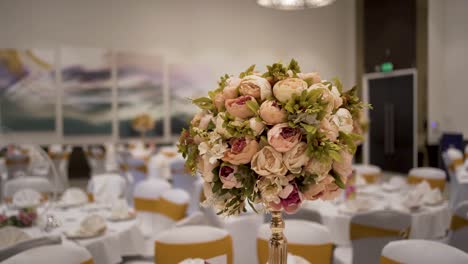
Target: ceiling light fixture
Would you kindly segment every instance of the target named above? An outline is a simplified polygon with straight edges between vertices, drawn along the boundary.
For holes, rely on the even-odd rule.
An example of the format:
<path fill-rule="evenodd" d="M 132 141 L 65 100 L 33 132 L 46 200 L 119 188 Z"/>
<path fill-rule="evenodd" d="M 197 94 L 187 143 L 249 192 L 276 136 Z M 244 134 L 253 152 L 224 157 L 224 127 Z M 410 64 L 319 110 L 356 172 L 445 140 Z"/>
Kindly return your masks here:
<path fill-rule="evenodd" d="M 283 10 L 299 10 L 309 8 L 317 8 L 325 6 L 332 4 L 336 0 L 257 0 L 257 4 L 264 7 L 273 8 Z"/>

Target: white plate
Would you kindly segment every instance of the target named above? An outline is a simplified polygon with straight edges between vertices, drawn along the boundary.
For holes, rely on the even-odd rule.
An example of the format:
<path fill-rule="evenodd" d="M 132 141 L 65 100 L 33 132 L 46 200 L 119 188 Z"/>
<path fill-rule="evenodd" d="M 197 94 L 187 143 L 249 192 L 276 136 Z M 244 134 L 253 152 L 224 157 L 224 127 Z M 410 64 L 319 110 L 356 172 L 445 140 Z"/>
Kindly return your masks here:
<path fill-rule="evenodd" d="M 84 233 L 77 229 L 78 230 L 73 230 L 65 231 L 64 234 L 68 239 L 86 239 L 95 238 L 101 236 L 105 233 L 106 229 L 101 230 L 100 232 L 94 233 Z"/>
<path fill-rule="evenodd" d="M 109 216 L 107 219 L 110 221 L 114 222 L 127 221 L 132 220 L 136 218 L 136 214 L 133 212 L 129 212 L 127 216 L 123 217 L 115 217 Z"/>

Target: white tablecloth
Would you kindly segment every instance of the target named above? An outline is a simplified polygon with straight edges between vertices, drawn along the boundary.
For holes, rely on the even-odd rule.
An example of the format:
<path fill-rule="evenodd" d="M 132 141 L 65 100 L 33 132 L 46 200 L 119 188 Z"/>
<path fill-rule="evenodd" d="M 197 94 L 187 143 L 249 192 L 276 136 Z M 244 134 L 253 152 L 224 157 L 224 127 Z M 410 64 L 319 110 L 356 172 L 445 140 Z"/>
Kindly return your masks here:
<path fill-rule="evenodd" d="M 434 239 L 444 237 L 449 226 L 451 217 L 448 202 L 434 206 L 424 206 L 419 210 L 414 212 L 410 212 L 412 219 L 411 231 L 409 237 L 413 239 Z M 333 202 L 317 200 L 312 202 L 307 202 L 304 206 L 305 209 L 317 210 L 322 216 L 323 223 L 329 229 L 335 244 L 342 246 L 350 245 L 350 239 L 349 235 L 350 227 L 350 221 L 353 215 L 349 213 L 342 212 L 337 202 Z M 398 210 L 404 210 L 400 204 L 400 199 L 404 196 L 404 192 L 389 193 L 385 192 L 378 186 L 371 186 L 366 189 L 366 194 L 377 194 L 381 196 L 369 199 L 375 199 L 375 205 L 374 210 L 384 209 L 386 208 Z"/>
<path fill-rule="evenodd" d="M 93 257 L 94 263 L 101 263 L 112 264 L 121 262 L 123 256 L 130 256 L 141 255 L 144 248 L 144 237 L 139 228 L 136 220 L 117 222 L 106 221 L 107 229 L 104 235 L 92 239 L 74 240 L 67 240 L 63 234 L 65 230 L 78 228 L 82 219 L 91 214 L 99 214 L 107 218 L 109 211 L 104 209 L 91 211 L 84 208 L 74 208 L 69 210 L 50 209 L 46 214 L 54 215 L 62 224 L 62 226 L 53 230 L 49 234 L 42 231 L 36 226 L 22 229 L 33 237 L 49 235 L 62 235 L 63 239 L 73 242 L 84 247 L 90 252 Z"/>

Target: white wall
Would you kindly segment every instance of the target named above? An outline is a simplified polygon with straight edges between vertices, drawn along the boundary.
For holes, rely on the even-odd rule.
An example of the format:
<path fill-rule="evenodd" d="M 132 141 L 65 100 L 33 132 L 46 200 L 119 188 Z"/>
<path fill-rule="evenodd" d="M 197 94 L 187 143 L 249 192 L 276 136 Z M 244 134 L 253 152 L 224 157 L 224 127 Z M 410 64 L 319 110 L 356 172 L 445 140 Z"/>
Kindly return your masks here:
<path fill-rule="evenodd" d="M 298 11 L 280 11 L 258 7 L 255 0 L 173 0 L 169 1 L 147 0 L 0 0 L 0 48 L 58 48 L 62 46 L 93 47 L 120 50 L 132 50 L 143 51 L 162 55 L 167 63 L 186 63 L 201 64 L 213 69 L 215 75 L 208 77 L 214 85 L 206 89 L 215 88 L 217 79 L 213 76 L 220 76 L 226 73 L 237 74 L 255 62 L 260 70 L 264 70 L 266 65 L 280 60 L 286 63 L 292 58 L 296 58 L 304 71 L 320 70 L 323 78 L 340 77 L 347 88 L 355 84 L 355 0 L 341 0 L 328 7 Z M 43 135 L 37 137 L 27 134 L 23 137 L 29 142 L 36 139 L 42 143 L 58 140 L 55 136 L 48 137 Z M 73 139 L 68 138 L 66 142 L 93 142 L 100 139 L 96 137 Z M 15 141 L 23 141 L 20 137 L 15 134 Z"/>
<path fill-rule="evenodd" d="M 428 33 L 429 42 L 428 47 L 429 52 L 428 57 L 428 105 L 429 111 L 428 115 L 430 120 L 439 124 L 439 129 L 429 129 L 431 141 L 436 141 L 441 132 L 449 131 L 454 132 L 462 132 L 467 140 L 468 136 L 468 36 L 468 0 L 453 0 L 447 1 L 433 0 L 429 0 Z"/>
<path fill-rule="evenodd" d="M 254 63 L 262 67 L 278 60 L 288 61 L 292 57 L 298 59 L 304 70 L 319 70 L 326 77 L 341 77 L 346 85 L 353 85 L 355 80 L 355 35 L 354 0 L 340 0 L 331 6 L 319 9 L 290 12 L 267 9 L 257 6 L 254 0 L 173 0 L 169 1 L 147 0 L 82 0 L 78 1 L 66 0 L 0 0 L 0 47 L 57 47 L 63 45 L 151 51 L 162 54 L 171 62 L 190 62 L 214 65 L 219 74 L 239 72 Z"/>

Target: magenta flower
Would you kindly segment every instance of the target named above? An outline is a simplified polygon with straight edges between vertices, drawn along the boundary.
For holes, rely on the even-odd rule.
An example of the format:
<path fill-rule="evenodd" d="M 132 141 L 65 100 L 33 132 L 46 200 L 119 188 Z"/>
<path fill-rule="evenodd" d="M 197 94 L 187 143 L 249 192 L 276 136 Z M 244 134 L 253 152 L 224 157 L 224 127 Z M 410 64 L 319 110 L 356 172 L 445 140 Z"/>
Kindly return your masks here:
<path fill-rule="evenodd" d="M 299 209 L 303 199 L 302 200 L 302 195 L 299 191 L 296 184 L 290 184 L 283 188 L 283 189 L 279 194 L 280 202 L 278 203 L 270 203 L 270 206 L 275 210 L 279 210 L 284 209 L 284 211 L 288 214 L 293 214 Z"/>

